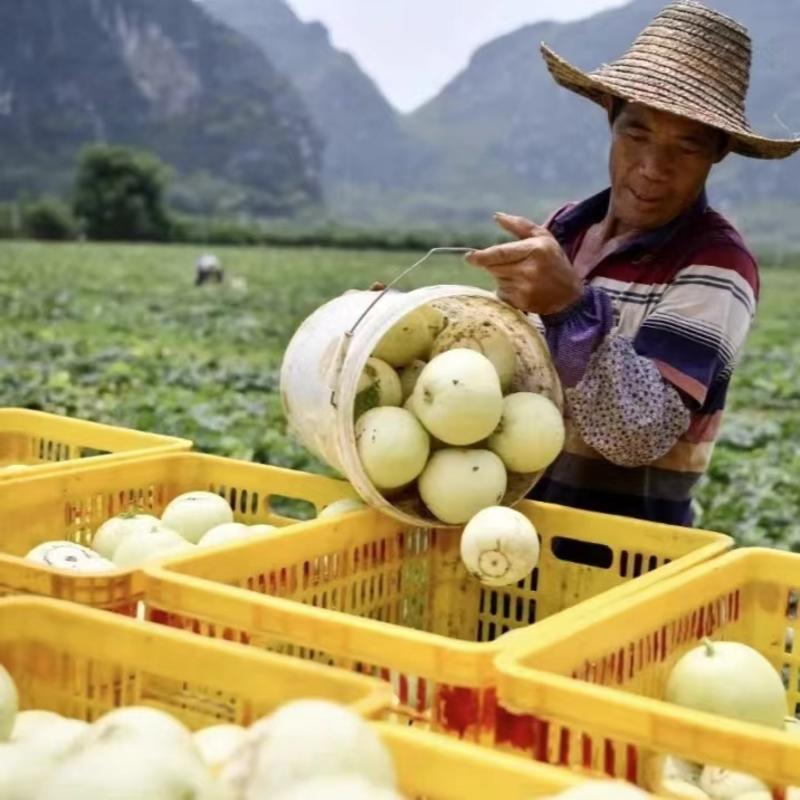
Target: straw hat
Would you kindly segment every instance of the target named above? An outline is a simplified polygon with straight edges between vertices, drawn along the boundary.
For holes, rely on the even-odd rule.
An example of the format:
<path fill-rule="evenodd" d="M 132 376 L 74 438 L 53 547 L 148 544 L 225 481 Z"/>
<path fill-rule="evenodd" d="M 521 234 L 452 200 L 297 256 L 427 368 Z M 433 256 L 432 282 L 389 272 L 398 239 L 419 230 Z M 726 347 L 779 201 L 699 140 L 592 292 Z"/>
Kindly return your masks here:
<path fill-rule="evenodd" d="M 800 139 L 773 139 L 760 136 L 752 131 L 745 116 L 745 99 L 749 83 L 752 48 L 747 29 L 728 17 L 692 0 L 676 0 L 658 14 L 621 58 L 588 74 L 570 64 L 542 43 L 541 49 L 549 71 L 560 85 L 602 104 L 605 96 L 610 95 L 707 124 L 730 135 L 732 151 L 748 157 L 770 159 L 786 158 L 800 148 Z"/>

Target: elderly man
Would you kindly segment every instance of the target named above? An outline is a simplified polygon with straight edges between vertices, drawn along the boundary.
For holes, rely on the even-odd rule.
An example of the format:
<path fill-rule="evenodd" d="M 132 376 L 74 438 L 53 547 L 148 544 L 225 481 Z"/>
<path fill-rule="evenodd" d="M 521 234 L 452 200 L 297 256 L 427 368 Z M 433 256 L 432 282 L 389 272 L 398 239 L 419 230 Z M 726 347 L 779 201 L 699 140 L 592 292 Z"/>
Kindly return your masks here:
<path fill-rule="evenodd" d="M 745 121 L 744 102 L 749 80 L 751 45 L 746 29 L 729 18 L 690 0 L 679 0 L 666 7 L 640 35 L 624 57 L 591 73 L 584 73 L 541 45 L 546 64 L 557 82 L 605 107 L 611 124 L 610 190 L 558 210 L 543 227 L 521 217 L 497 214 L 496 221 L 520 240 L 468 254 L 468 261 L 489 271 L 496 280 L 500 297 L 521 310 L 541 315 L 549 348 L 566 391 L 567 440 L 564 451 L 533 491 L 533 497 L 567 505 L 677 524 L 692 524 L 691 491 L 709 462 L 731 376 L 754 313 L 759 290 L 757 262 L 734 228 L 708 205 L 704 188 L 710 169 L 730 152 L 757 158 L 783 158 L 800 149 L 800 140 L 774 140 L 755 135 Z"/>

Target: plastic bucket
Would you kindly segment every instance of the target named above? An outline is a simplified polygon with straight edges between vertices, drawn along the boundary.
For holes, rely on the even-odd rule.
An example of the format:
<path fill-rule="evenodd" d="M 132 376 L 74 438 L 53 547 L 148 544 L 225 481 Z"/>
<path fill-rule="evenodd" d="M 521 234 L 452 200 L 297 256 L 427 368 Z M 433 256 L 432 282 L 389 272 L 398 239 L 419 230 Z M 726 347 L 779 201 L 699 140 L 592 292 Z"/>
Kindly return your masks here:
<path fill-rule="evenodd" d="M 361 464 L 356 445 L 353 414 L 358 380 L 368 359 L 383 335 L 406 314 L 428 303 L 438 308 L 452 321 L 466 320 L 488 322 L 506 334 L 514 345 L 517 354 L 516 369 L 509 391 L 528 391 L 542 393 L 563 409 L 562 389 L 544 338 L 525 315 L 500 301 L 494 294 L 474 286 L 440 285 L 417 289 L 408 293 L 389 291 L 379 296 L 373 291 L 351 291 L 322 305 L 300 325 L 285 352 L 280 379 L 282 404 L 291 429 L 308 449 L 347 478 L 366 503 L 408 524 L 426 527 L 448 527 L 429 512 L 412 486 L 386 497 L 370 481 Z M 502 502 L 509 506 L 524 498 L 543 473 L 509 473 L 507 491 Z"/>

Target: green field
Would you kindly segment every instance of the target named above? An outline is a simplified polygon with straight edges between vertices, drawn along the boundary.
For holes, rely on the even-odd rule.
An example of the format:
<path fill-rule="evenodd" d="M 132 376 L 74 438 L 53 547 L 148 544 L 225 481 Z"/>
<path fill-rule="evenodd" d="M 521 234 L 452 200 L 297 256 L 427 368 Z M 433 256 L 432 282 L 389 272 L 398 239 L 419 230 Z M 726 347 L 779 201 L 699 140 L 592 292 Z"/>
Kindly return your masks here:
<path fill-rule="evenodd" d="M 216 249 L 231 275 L 245 280 L 247 286 L 193 287 L 193 264 L 200 251 L 197 247 L 70 244 L 1 243 L 0 254 L 0 404 L 24 406 L 188 437 L 202 450 L 296 468 L 323 469 L 287 434 L 276 391 L 282 352 L 293 330 L 317 305 L 349 288 L 364 288 L 374 280 L 388 280 L 419 257 L 420 253 L 381 253 L 304 249 Z M 761 311 L 734 383 L 727 417 L 711 470 L 698 496 L 701 525 L 734 534 L 741 543 L 800 548 L 800 342 L 795 335 L 800 297 L 800 269 L 764 269 Z M 420 267 L 402 288 L 440 282 L 485 283 L 483 276 L 453 256 L 438 256 Z"/>

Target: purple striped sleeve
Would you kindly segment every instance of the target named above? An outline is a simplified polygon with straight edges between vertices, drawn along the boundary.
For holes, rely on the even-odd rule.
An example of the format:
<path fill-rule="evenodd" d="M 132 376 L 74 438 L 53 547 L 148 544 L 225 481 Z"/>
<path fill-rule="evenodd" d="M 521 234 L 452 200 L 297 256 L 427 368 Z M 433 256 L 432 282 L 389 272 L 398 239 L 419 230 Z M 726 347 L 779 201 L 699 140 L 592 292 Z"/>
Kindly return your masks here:
<path fill-rule="evenodd" d="M 612 327 L 614 315 L 612 303 L 608 295 L 599 288 L 587 285 L 580 300 L 565 310 L 556 314 L 541 316 L 545 329 L 545 337 L 556 369 L 565 388 L 576 386 L 583 376 L 592 354 L 609 333 Z"/>

